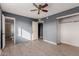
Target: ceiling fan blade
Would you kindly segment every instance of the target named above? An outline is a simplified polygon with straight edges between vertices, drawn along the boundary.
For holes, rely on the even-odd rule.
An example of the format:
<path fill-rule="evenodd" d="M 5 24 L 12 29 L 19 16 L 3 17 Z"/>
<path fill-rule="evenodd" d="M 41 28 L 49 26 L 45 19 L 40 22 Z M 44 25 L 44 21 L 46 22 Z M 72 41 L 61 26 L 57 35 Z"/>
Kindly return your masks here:
<path fill-rule="evenodd" d="M 44 8 L 48 6 L 48 4 L 46 3 L 41 7 Z"/>
<path fill-rule="evenodd" d="M 37 9 L 32 9 L 34 10 L 29 10 L 32 11 L 37 11 Z"/>
<path fill-rule="evenodd" d="M 38 8 L 38 4 L 37 6 L 34 2 L 33 5 L 37 8 Z"/>
<path fill-rule="evenodd" d="M 48 12 L 48 10 L 41 10 L 44 12 Z"/>

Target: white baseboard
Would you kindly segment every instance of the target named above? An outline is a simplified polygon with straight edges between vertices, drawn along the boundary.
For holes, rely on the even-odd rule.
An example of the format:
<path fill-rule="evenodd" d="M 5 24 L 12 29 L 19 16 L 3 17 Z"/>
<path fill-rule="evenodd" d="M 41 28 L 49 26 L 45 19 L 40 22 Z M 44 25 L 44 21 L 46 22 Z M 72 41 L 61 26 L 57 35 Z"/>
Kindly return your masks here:
<path fill-rule="evenodd" d="M 42 40 L 44 41 L 51 44 L 57 45 L 57 43 L 46 40 Z"/>
<path fill-rule="evenodd" d="M 73 43 L 65 41 L 61 41 L 61 43 L 62 43 L 70 45 L 77 47 L 79 47 L 79 44 L 75 43 Z"/>

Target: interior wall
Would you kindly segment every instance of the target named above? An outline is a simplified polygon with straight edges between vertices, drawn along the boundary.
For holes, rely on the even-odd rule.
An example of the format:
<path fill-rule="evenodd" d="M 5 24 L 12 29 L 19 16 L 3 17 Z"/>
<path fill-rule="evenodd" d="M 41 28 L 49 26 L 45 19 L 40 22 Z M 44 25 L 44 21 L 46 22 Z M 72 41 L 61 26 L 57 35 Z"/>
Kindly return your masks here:
<path fill-rule="evenodd" d="M 6 22 L 5 26 L 6 28 L 5 29 L 6 33 L 11 33 L 11 24 L 7 24 Z"/>
<path fill-rule="evenodd" d="M 56 19 L 53 19 L 51 16 L 49 19 L 44 21 L 43 26 L 43 39 L 46 40 L 54 42 L 56 42 L 56 34 L 57 36 L 56 31 Z"/>
<path fill-rule="evenodd" d="M 47 17 L 41 19 L 44 21 L 43 26 L 43 36 L 44 40 L 46 40 L 56 43 L 60 43 L 60 40 L 58 36 L 58 32 L 59 28 L 58 30 L 59 21 L 55 18 L 62 16 L 66 16 L 65 15 L 76 13 L 79 12 L 79 6 L 74 8 L 73 8 L 63 12 L 49 16 L 48 15 L 48 20 Z"/>
<path fill-rule="evenodd" d="M 30 40 L 31 40 L 32 32 L 32 19 L 30 18 L 17 15 L 9 13 L 3 12 L 4 15 L 10 17 L 14 17 L 16 19 L 15 22 L 15 31 L 16 43 L 23 42 Z"/>

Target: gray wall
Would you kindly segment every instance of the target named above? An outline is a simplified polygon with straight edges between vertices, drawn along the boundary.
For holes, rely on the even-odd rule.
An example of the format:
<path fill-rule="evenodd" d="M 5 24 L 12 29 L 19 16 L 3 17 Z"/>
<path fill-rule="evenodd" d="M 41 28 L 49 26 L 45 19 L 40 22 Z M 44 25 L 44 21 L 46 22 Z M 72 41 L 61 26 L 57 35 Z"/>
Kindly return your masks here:
<path fill-rule="evenodd" d="M 44 20 L 43 27 L 43 38 L 46 40 L 51 41 L 57 43 L 59 43 L 60 42 L 58 38 L 58 30 L 59 30 L 57 26 L 59 25 L 57 24 L 58 22 L 56 18 L 60 16 L 62 16 L 74 13 L 79 12 L 79 6 L 77 7 L 76 7 L 72 9 L 66 11 L 56 14 L 50 16 L 49 15 L 47 20 L 46 17 L 41 20 Z"/>
<path fill-rule="evenodd" d="M 16 43 L 28 41 L 29 39 L 30 38 L 31 40 L 32 32 L 32 19 L 30 18 L 17 15 L 9 13 L 3 12 L 4 15 L 9 17 L 13 17 L 17 20 L 14 21 L 16 21 L 15 26 L 16 24 L 15 34 L 16 32 Z M 21 33 L 24 32 L 26 34 Z M 25 39 L 26 37 L 27 39 Z M 28 38 L 28 37 L 29 37 L 29 38 Z"/>
<path fill-rule="evenodd" d="M 49 19 L 48 20 L 44 19 L 43 28 L 43 37 L 44 39 L 49 41 L 56 42 L 56 34 L 57 36 L 56 31 L 56 19 L 53 18 L 55 17 L 49 17 Z"/>

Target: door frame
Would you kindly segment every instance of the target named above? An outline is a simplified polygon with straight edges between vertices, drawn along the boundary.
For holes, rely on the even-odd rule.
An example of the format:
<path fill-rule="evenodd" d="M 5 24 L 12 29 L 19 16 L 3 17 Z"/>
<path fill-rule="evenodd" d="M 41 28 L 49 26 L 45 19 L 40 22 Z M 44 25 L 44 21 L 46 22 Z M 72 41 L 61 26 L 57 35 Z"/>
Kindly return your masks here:
<path fill-rule="evenodd" d="M 2 37 L 2 42 L 1 40 L 2 44 L 2 47 L 0 48 L 4 49 L 5 47 L 5 17 L 3 13 L 2 16 L 2 35 L 1 33 Z"/>
<path fill-rule="evenodd" d="M 5 19 L 9 19 L 14 21 L 14 46 L 16 43 L 16 36 L 15 32 L 16 24 L 16 19 L 13 17 L 5 16 Z"/>

